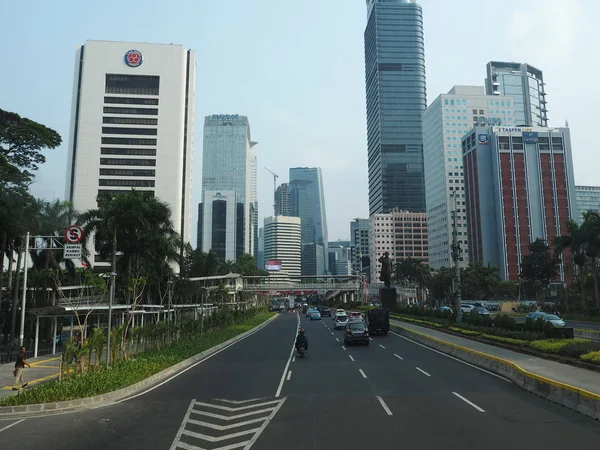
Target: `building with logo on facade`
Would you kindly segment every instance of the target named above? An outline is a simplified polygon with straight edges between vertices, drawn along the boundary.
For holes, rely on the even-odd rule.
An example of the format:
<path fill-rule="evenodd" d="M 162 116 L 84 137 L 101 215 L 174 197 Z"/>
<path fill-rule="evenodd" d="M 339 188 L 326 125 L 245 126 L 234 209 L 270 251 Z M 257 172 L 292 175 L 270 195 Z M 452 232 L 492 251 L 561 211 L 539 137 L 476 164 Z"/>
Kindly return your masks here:
<path fill-rule="evenodd" d="M 583 214 L 589 211 L 600 212 L 600 186 L 575 186 L 576 199 L 579 211 L 577 220 L 579 223 L 583 222 Z"/>
<path fill-rule="evenodd" d="M 275 192 L 275 216 L 289 216 L 289 200 L 288 183 L 283 183 L 279 186 L 278 186 Z"/>
<path fill-rule="evenodd" d="M 67 169 L 66 198 L 80 211 L 97 208 L 97 198 L 135 189 L 146 192 L 165 202 L 171 207 L 173 224 L 186 244 L 191 239 L 192 157 L 194 146 L 195 84 L 195 53 L 179 45 L 101 41 L 90 40 L 76 50 L 76 54 Z M 91 264 L 108 263 L 94 253 L 92 238 L 89 247 Z"/>
<path fill-rule="evenodd" d="M 414 213 L 406 211 L 395 210 L 387 214 L 375 214 L 370 217 L 369 243 L 370 255 L 370 270 L 371 282 L 378 283 L 381 270 L 380 259 L 387 251 L 393 264 L 403 259 L 412 258 L 419 259 L 428 265 L 428 230 L 426 213 Z"/>
<path fill-rule="evenodd" d="M 302 268 L 301 243 L 301 219 L 297 217 L 277 216 L 273 216 L 264 218 L 264 261 L 271 261 L 275 260 L 281 262 L 281 271 L 293 278 L 301 276 Z"/>
<path fill-rule="evenodd" d="M 486 94 L 491 95 L 504 95 L 513 99 L 516 125 L 521 126 L 539 126 L 544 127 L 548 126 L 546 94 L 542 71 L 528 64 L 523 63 L 491 61 L 486 65 L 487 76 L 486 81 Z"/>
<path fill-rule="evenodd" d="M 423 115 L 424 164 L 427 207 L 429 254 L 429 263 L 432 268 L 437 270 L 443 267 L 454 267 L 451 251 L 454 200 L 450 195 L 456 195 L 456 223 L 459 242 L 463 251 L 461 266 L 466 266 L 468 262 L 467 228 L 461 138 L 475 126 L 496 125 L 515 126 L 513 103 L 512 97 L 496 96 L 486 96 L 483 86 L 454 86 L 448 93 L 438 96 L 427 109 Z"/>
<path fill-rule="evenodd" d="M 217 256 L 224 261 L 234 261 L 243 254 L 257 255 L 258 249 L 257 160 L 253 147 L 258 143 L 251 140 L 250 127 L 247 117 L 238 115 L 213 115 L 205 117 L 202 180 L 203 199 L 198 211 L 198 247 L 205 252 L 218 248 Z M 227 214 L 235 214 L 235 217 L 228 217 L 224 222 L 227 228 L 225 233 L 219 232 L 215 238 L 215 207 L 219 211 L 227 211 Z M 227 191 L 227 199 L 212 198 L 217 192 L 224 196 Z M 227 235 L 226 242 L 221 240 Z M 236 202 L 235 207 L 229 202 Z M 211 193 L 203 195 L 206 190 Z"/>
<path fill-rule="evenodd" d="M 360 219 L 358 218 L 350 222 L 350 241 L 352 269 L 357 272 L 361 272 L 369 266 L 369 219 Z"/>
<path fill-rule="evenodd" d="M 552 251 L 555 247 L 555 238 L 566 232 L 567 219 L 575 219 L 578 213 L 576 202 L 569 128 L 476 127 L 462 139 L 465 174 L 465 185 L 469 234 L 470 262 L 478 261 L 498 267 L 502 280 L 518 281 L 523 259 L 529 252 L 529 244 L 537 239 L 544 239 Z M 572 261 L 566 257 L 560 268 L 560 281 L 570 280 L 572 275 Z"/>
<path fill-rule="evenodd" d="M 324 275 L 328 273 L 328 244 L 327 221 L 321 168 L 313 168 L 299 167 L 290 169 L 290 181 L 288 185 L 289 199 L 289 216 L 300 217 L 301 221 L 302 265 L 302 275 L 308 276 L 317 275 Z"/>
<path fill-rule="evenodd" d="M 367 0 L 368 19 L 364 35 L 368 163 L 369 195 L 369 215 L 389 212 L 394 208 L 425 213 L 425 196 L 423 158 L 422 115 L 426 108 L 426 92 L 423 17 L 421 6 L 413 0 Z"/>

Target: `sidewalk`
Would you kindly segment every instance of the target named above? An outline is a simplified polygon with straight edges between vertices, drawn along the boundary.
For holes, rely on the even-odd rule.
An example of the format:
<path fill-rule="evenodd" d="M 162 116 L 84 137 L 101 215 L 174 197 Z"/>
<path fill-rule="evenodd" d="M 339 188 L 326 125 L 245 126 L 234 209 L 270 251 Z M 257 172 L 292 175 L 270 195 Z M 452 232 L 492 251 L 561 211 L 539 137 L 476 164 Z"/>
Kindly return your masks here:
<path fill-rule="evenodd" d="M 60 362 L 62 355 L 58 353 L 53 355 L 48 355 L 36 358 L 31 358 L 27 360 L 31 365 L 31 368 L 25 367 L 24 372 L 24 381 L 29 383 L 28 387 L 36 384 L 45 381 L 58 377 Z M 14 361 L 0 366 L 0 397 L 16 394 L 16 391 L 12 391 L 14 379 L 13 373 L 14 367 Z"/>
<path fill-rule="evenodd" d="M 543 377 L 600 395 L 600 373 L 593 371 L 529 355 L 449 334 L 432 329 L 396 320 L 389 320 L 392 325 L 400 326 L 405 329 L 426 335 L 435 339 L 489 355 L 512 362 L 524 370 Z"/>

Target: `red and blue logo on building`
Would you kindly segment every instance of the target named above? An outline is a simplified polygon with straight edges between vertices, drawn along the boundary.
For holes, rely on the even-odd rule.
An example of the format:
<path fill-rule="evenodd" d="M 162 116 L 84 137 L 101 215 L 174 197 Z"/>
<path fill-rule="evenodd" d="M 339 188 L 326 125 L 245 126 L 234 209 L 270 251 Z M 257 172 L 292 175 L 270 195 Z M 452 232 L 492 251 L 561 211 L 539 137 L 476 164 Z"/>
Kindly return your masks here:
<path fill-rule="evenodd" d="M 137 50 L 132 49 L 127 52 L 124 57 L 124 63 L 130 67 L 139 67 L 142 63 L 143 62 L 143 58 L 141 52 Z"/>

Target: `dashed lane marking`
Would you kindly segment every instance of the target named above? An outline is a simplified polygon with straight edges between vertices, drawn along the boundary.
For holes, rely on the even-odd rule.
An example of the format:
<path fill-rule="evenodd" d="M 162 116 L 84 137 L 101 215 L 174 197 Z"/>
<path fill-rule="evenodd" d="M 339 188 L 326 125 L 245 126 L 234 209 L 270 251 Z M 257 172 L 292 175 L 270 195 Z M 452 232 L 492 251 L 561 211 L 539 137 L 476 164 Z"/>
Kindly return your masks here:
<path fill-rule="evenodd" d="M 377 396 L 376 397 L 384 410 L 388 416 L 392 416 L 393 414 L 387 405 L 382 398 L 383 397 Z"/>
<path fill-rule="evenodd" d="M 477 405 L 459 394 L 455 392 L 452 392 L 453 395 L 460 399 L 474 408 L 478 411 L 484 413 L 485 411 Z"/>
<path fill-rule="evenodd" d="M 422 369 L 418 367 L 415 367 L 416 369 L 428 377 L 431 377 L 431 375 Z"/>

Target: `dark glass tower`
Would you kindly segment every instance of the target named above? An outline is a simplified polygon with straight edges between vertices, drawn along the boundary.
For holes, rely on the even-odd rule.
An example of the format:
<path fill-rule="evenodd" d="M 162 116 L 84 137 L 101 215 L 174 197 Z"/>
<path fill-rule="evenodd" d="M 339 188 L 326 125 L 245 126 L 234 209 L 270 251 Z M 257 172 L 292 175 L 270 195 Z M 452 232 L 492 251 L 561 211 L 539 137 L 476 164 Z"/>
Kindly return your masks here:
<path fill-rule="evenodd" d="M 421 6 L 410 0 L 367 0 L 368 20 L 365 32 L 365 63 L 369 188 L 369 214 L 386 213 L 395 208 L 416 212 L 425 212 L 425 200 L 422 131 L 422 115 L 426 108 L 426 90 L 423 21 Z"/>

